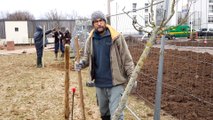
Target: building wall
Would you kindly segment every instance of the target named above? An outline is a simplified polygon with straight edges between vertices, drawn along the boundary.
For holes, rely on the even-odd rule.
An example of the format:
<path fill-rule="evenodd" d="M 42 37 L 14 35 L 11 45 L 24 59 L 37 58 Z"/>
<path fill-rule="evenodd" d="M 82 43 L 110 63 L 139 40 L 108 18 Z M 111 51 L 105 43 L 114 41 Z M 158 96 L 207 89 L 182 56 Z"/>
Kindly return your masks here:
<path fill-rule="evenodd" d="M 193 4 L 195 5 L 192 5 L 191 12 L 192 13 L 194 12 L 192 11 L 202 13 L 198 16 L 202 19 L 200 19 L 200 24 L 195 24 L 192 26 L 196 29 L 197 27 L 197 29 L 204 28 L 208 28 L 208 0 L 196 0 L 198 1 Z M 196 23 L 196 19 L 193 19 L 193 23 Z M 194 14 L 193 13 L 192 17 L 196 16 Z M 199 21 L 198 19 L 197 21 Z"/>
<path fill-rule="evenodd" d="M 123 10 L 127 12 L 130 11 L 132 11 L 132 3 L 137 3 L 136 8 L 136 9 L 139 8 L 143 7 L 143 4 L 139 4 L 141 3 L 141 0 L 114 0 L 110 2 L 110 11 L 111 15 L 110 19 L 111 24 L 116 30 L 125 34 L 138 34 L 138 31 L 133 28 L 132 23 L 132 19 L 130 17 L 133 17 L 134 13 L 130 13 L 129 12 L 130 18 L 129 16 L 125 14 L 124 14 Z M 139 23 L 144 25 L 144 21 L 142 17 L 140 16 L 143 16 L 143 12 L 142 11 L 138 11 L 134 14 L 138 15 L 136 17 Z M 117 15 L 118 14 L 120 15 Z"/>
<path fill-rule="evenodd" d="M 14 41 L 15 45 L 16 44 L 24 43 L 24 44 L 29 42 L 28 39 L 28 34 L 27 21 L 5 21 L 5 27 L 6 37 L 6 41 Z"/>
<path fill-rule="evenodd" d="M 5 39 L 5 22 L 0 20 L 0 40 L 3 39 Z"/>
<path fill-rule="evenodd" d="M 145 26 L 147 22 L 150 11 L 150 6 L 149 8 L 145 8 L 147 5 L 148 3 L 148 7 L 150 5 L 150 1 L 148 0 L 142 0 L 144 1 L 138 0 L 114 0 L 110 2 L 111 24 L 116 30 L 125 34 L 138 34 L 140 33 L 136 30 L 134 28 L 132 24 L 132 20 L 129 16 L 134 17 L 132 16 L 136 15 L 137 21 L 141 26 Z M 162 18 L 161 13 L 163 16 L 163 13 L 155 10 L 159 9 L 157 10 L 161 9 L 163 12 L 164 3 L 160 3 L 160 4 L 153 6 L 154 14 L 155 16 L 153 17 L 155 21 L 158 21 L 157 24 L 161 24 L 158 22 L 160 22 Z M 128 15 L 124 14 L 124 13 L 123 10 L 124 10 L 127 12 L 132 10 L 133 3 L 137 3 L 137 5 L 136 9 L 141 9 L 139 10 L 135 12 L 136 13 L 130 12 Z M 176 25 L 177 23 L 177 13 L 175 13 L 172 18 L 170 22 L 166 25 Z M 175 11 L 177 11 L 177 5 L 175 5 Z M 169 10 L 168 12 L 168 16 L 171 14 Z M 159 0 L 156 2 L 160 2 L 163 0 Z M 168 8 L 170 11 L 170 6 Z M 160 12 L 158 13 L 156 15 L 156 12 Z M 119 13 L 123 13 L 123 14 L 121 14 Z M 147 30 L 149 29 L 148 27 Z M 142 9 L 140 8 L 144 8 Z"/>
<path fill-rule="evenodd" d="M 0 42 L 5 44 L 8 41 L 14 41 L 15 44 L 32 44 L 34 43 L 33 36 L 35 32 L 35 29 L 37 25 L 45 26 L 45 30 L 47 30 L 52 29 L 56 27 L 60 27 L 63 33 L 67 27 L 72 33 L 74 30 L 75 24 L 75 20 L 39 20 L 21 21 L 14 21 L 4 20 L 0 20 Z M 47 37 L 49 43 L 53 43 L 54 41 L 52 34 L 48 34 Z"/>
<path fill-rule="evenodd" d="M 213 26 L 213 22 L 209 22 L 209 17 L 211 17 L 211 21 L 212 21 L 213 15 L 213 10 L 212 9 L 213 3 L 209 3 L 209 0 L 207 1 L 208 7 L 207 6 L 208 12 L 207 10 L 208 14 L 208 19 L 207 17 L 208 21 L 208 27 L 206 28 L 210 29 L 211 28 L 212 30 Z"/>
<path fill-rule="evenodd" d="M 213 28 L 213 23 L 210 23 L 209 21 L 209 17 L 212 16 L 213 16 L 213 12 L 210 11 L 209 5 L 213 5 L 213 3 L 209 3 L 209 0 L 180 0 L 180 4 L 178 4 L 179 9 L 178 10 L 179 12 L 183 8 L 182 6 L 186 4 L 189 6 L 192 1 L 191 9 L 190 7 L 190 13 L 188 23 L 190 26 L 190 20 L 192 23 L 192 27 L 197 30 L 201 28 Z"/>
<path fill-rule="evenodd" d="M 209 0 L 179 0 L 175 5 L 175 13 L 167 25 L 169 26 L 178 25 L 178 19 L 181 15 L 183 17 L 189 7 L 191 1 L 192 3 L 189 13 L 187 24 L 193 28 L 193 29 L 197 30 L 201 28 L 213 28 L 213 22 L 209 22 L 209 17 L 213 17 L 213 9 L 212 12 L 210 7 L 213 3 L 209 3 Z M 138 32 L 133 28 L 132 23 L 132 19 L 130 18 L 125 14 L 120 15 L 116 15 L 116 14 L 123 13 L 122 9 L 125 7 L 125 11 L 131 11 L 132 9 L 132 3 L 137 3 L 137 9 L 145 7 L 145 4 L 151 2 L 148 0 L 114 0 L 110 2 L 110 12 L 112 16 L 111 17 L 111 25 L 117 29 L 119 31 L 125 33 L 137 34 Z M 149 11 L 145 13 L 145 10 L 136 11 L 138 23 L 143 26 L 145 25 L 145 18 L 147 18 L 149 12 L 150 12 L 150 8 Z M 158 9 L 164 5 L 162 4 L 160 5 L 154 6 L 154 11 L 156 14 L 156 9 Z M 162 17 L 157 16 L 154 16 L 154 19 L 157 20 Z M 128 15 L 133 16 L 132 12 Z M 169 5 L 168 9 L 170 10 L 171 7 Z M 170 15 L 170 11 L 168 11 L 168 15 Z M 191 23 L 193 24 L 191 26 L 190 22 Z M 159 0 L 157 1 L 161 1 L 163 0 Z M 171 2 L 170 0 L 168 1 Z"/>

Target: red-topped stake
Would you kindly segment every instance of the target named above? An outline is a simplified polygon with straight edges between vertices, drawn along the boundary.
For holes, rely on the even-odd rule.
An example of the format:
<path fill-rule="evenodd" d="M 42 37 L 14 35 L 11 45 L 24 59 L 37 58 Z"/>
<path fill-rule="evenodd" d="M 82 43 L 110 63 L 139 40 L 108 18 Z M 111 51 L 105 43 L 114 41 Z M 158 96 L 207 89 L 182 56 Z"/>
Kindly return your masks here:
<path fill-rule="evenodd" d="M 73 120 L 73 116 L 74 104 L 74 97 L 76 89 L 74 86 L 72 89 L 71 89 L 73 93 L 72 96 L 72 108 L 71 112 L 72 110 L 71 116 L 71 120 Z"/>
<path fill-rule="evenodd" d="M 75 93 L 76 89 L 77 88 L 72 88 L 72 92 Z"/>

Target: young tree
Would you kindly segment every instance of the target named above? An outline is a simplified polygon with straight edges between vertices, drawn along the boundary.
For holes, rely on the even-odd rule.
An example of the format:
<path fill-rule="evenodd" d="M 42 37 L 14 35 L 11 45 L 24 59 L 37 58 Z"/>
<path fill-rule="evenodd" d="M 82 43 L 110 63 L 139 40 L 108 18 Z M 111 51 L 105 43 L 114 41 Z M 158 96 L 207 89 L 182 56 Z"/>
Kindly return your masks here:
<path fill-rule="evenodd" d="M 170 20 L 174 14 L 175 12 L 174 7 L 175 9 L 175 4 L 179 1 L 177 0 L 164 0 L 164 4 L 163 13 L 160 21 L 157 25 L 157 21 L 153 19 L 156 16 L 154 10 L 154 4 L 156 4 L 156 0 L 150 0 L 150 6 L 147 7 L 150 7 L 150 12 L 148 24 L 145 27 L 140 25 L 137 21 L 137 20 L 133 18 L 133 26 L 137 31 L 142 32 L 150 33 L 150 31 L 147 31 L 147 27 L 151 28 L 152 29 L 150 38 L 149 39 L 146 44 L 145 48 L 138 61 L 136 66 L 128 83 L 122 96 L 121 100 L 117 109 L 112 119 L 113 120 L 118 120 L 119 117 L 121 113 L 124 109 L 129 95 L 133 87 L 138 76 L 138 74 L 142 68 L 144 64 L 144 63 L 148 56 L 152 47 L 156 40 L 157 35 L 163 33 L 166 29 L 170 29 L 169 28 L 165 28 L 167 24 Z M 187 21 L 188 12 L 187 13 L 186 18 L 180 23 L 183 23 L 186 19 Z M 168 2 L 170 1 L 170 3 L 168 6 Z M 169 9 L 168 7 L 169 5 Z M 169 16 L 168 14 L 169 12 Z"/>

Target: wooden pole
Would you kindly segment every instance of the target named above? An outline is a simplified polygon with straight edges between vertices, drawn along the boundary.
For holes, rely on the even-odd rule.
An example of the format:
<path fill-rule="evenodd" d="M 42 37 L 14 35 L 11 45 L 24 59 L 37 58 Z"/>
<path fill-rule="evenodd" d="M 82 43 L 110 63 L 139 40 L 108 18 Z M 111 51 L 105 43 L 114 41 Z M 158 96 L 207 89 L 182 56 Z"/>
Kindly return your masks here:
<path fill-rule="evenodd" d="M 82 116 L 83 118 L 81 119 L 86 120 L 85 114 L 84 103 L 83 98 L 84 100 L 83 95 L 83 91 L 82 80 L 81 71 L 78 71 L 79 86 L 80 98 L 80 102 L 81 106 Z M 76 60 L 79 64 L 80 58 L 80 54 L 79 52 L 80 48 L 79 50 L 78 36 L 75 37 L 75 41 L 76 55 Z"/>
<path fill-rule="evenodd" d="M 65 120 L 68 120 L 69 118 L 70 113 L 69 98 L 69 78 L 70 80 L 69 73 L 70 67 L 69 62 L 70 56 L 69 58 L 70 53 L 69 55 L 69 49 L 70 49 L 69 45 L 65 45 Z"/>
<path fill-rule="evenodd" d="M 74 112 L 73 113 L 74 107 L 74 97 L 76 89 L 77 88 L 72 88 L 73 95 L 72 96 L 72 108 L 71 112 L 72 110 L 71 115 L 71 120 L 73 120 L 73 116 Z"/>

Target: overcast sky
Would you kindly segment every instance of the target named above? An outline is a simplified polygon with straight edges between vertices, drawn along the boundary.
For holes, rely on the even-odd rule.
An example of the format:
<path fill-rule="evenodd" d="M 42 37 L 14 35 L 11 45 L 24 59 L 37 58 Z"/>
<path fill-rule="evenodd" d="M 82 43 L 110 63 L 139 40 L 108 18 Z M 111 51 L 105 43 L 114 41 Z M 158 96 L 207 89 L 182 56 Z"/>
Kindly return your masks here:
<path fill-rule="evenodd" d="M 74 10 L 80 16 L 90 17 L 90 16 L 93 11 L 100 10 L 105 14 L 107 14 L 107 0 L 0 0 L 0 12 L 7 12 L 12 13 L 15 11 L 27 11 L 34 15 L 37 18 L 41 18 L 46 13 L 52 10 L 56 10 L 60 13 L 65 14 L 72 14 Z"/>

